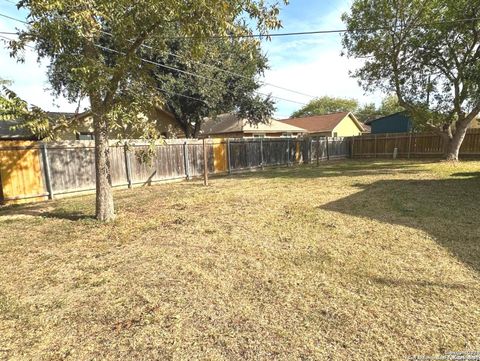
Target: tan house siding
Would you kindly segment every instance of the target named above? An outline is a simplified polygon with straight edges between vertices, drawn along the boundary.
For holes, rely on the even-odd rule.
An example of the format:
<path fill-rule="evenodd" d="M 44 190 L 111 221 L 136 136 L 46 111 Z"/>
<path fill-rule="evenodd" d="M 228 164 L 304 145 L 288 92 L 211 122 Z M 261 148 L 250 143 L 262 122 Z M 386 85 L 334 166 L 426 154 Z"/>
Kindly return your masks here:
<path fill-rule="evenodd" d="M 331 133 L 331 136 L 345 137 L 350 136 L 356 136 L 361 135 L 364 131 L 363 127 L 354 119 L 350 113 L 335 127 Z"/>
<path fill-rule="evenodd" d="M 164 138 L 184 138 L 185 136 L 184 132 L 177 124 L 174 115 L 159 108 L 154 108 L 147 116 L 151 121 L 156 123 L 157 130 Z M 93 120 L 91 116 L 87 116 L 79 119 L 76 131 L 63 132 L 58 137 L 63 140 L 79 140 L 81 135 L 86 136 L 93 135 L 94 131 L 93 126 Z M 133 132 L 127 135 L 134 140 L 136 138 L 141 138 L 142 134 Z M 110 138 L 117 138 L 120 134 L 111 133 Z"/>

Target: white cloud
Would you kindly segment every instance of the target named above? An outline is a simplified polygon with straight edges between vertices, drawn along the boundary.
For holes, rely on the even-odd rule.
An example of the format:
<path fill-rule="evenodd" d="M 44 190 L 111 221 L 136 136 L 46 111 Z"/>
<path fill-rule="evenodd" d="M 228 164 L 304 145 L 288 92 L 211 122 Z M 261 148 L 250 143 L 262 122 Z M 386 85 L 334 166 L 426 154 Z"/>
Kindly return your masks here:
<path fill-rule="evenodd" d="M 359 99 L 360 103 L 373 102 L 378 103 L 382 97 L 381 93 L 377 92 L 365 94 L 364 90 L 358 85 L 357 80 L 351 77 L 349 73 L 362 65 L 362 61 L 341 56 L 342 49 L 341 37 L 338 33 L 330 34 L 313 35 L 278 39 L 274 39 L 269 43 L 264 43 L 264 49 L 268 54 L 271 67 L 265 74 L 265 81 L 277 85 L 315 96 L 322 96 L 326 95 Z M 310 21 L 294 21 L 285 23 L 286 31 L 296 31 L 330 29 L 341 29 L 345 27 L 341 20 L 341 14 L 348 10 L 351 2 L 346 2 L 331 12 Z M 265 85 L 261 91 L 280 97 L 306 104 L 311 98 Z M 294 111 L 298 109 L 303 105 L 279 100 L 278 99 L 276 117 L 281 118 L 288 116 Z"/>
<path fill-rule="evenodd" d="M 266 82 L 281 86 L 315 96 L 322 96 L 326 95 L 333 96 L 353 98 L 358 99 L 361 103 L 370 102 L 378 102 L 382 95 L 378 92 L 371 94 L 365 94 L 364 90 L 358 85 L 357 80 L 350 77 L 349 72 L 361 66 L 361 61 L 340 56 L 340 50 L 331 47 L 326 49 L 321 49 L 309 52 L 309 60 L 297 63 L 290 63 L 283 66 L 278 66 L 266 72 L 265 77 Z M 291 100 L 304 103 L 308 102 L 311 98 L 265 85 L 261 91 Z M 301 107 L 301 105 L 282 101 L 277 102 L 278 107 L 277 116 L 284 116 Z"/>

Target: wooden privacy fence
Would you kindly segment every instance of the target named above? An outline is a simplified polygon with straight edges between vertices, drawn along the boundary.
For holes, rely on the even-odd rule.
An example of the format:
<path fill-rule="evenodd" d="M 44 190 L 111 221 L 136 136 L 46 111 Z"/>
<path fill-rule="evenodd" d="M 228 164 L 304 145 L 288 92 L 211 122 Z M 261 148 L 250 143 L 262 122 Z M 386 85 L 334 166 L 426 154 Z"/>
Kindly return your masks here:
<path fill-rule="evenodd" d="M 0 142 L 0 196 L 3 203 L 22 203 L 93 191 L 95 187 L 94 141 L 84 141 L 52 142 L 48 143 L 11 141 L 12 142 Z M 275 139 L 245 139 L 207 140 L 206 145 L 208 174 L 230 173 L 249 169 L 311 162 L 348 156 L 349 148 L 347 139 L 338 138 L 334 139 L 322 138 L 311 139 L 281 138 Z M 129 187 L 147 185 L 163 181 L 185 179 L 202 176 L 204 169 L 204 152 L 203 142 L 198 140 L 168 140 L 163 144 L 159 144 L 151 148 L 143 141 L 130 141 L 128 147 L 116 142 L 111 142 L 110 151 L 111 179 L 113 187 Z"/>
<path fill-rule="evenodd" d="M 442 137 L 438 134 L 426 133 L 403 133 L 399 134 L 389 134 L 365 135 L 351 138 L 351 154 L 352 158 L 383 158 L 387 157 L 392 158 L 396 148 L 397 157 L 402 158 L 441 158 L 445 153 L 446 145 Z M 459 156 L 463 158 L 476 157 L 480 157 L 480 129 L 469 129 L 461 146 Z"/>

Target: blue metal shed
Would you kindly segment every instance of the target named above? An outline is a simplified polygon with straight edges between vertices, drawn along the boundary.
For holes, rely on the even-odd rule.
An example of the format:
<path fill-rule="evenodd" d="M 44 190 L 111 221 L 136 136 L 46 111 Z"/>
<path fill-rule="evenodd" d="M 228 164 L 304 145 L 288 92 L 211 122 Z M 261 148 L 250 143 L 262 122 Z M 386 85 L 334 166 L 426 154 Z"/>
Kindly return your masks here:
<path fill-rule="evenodd" d="M 390 115 L 379 118 L 366 122 L 366 124 L 371 126 L 371 134 L 394 133 L 404 133 L 412 131 L 412 122 L 410 116 L 405 112 L 399 112 Z"/>

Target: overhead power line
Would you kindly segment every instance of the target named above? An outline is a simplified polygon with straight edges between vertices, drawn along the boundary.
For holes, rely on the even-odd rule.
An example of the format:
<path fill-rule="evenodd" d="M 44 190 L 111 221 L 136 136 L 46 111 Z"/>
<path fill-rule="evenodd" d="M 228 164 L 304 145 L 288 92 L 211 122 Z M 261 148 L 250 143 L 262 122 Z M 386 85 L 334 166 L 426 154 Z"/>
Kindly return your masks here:
<path fill-rule="evenodd" d="M 221 82 L 211 78 L 207 77 L 191 72 L 180 69 L 163 64 L 146 59 L 140 57 L 140 61 L 154 65 L 177 72 L 196 77 L 201 78 L 205 80 L 221 84 Z M 298 104 L 302 105 L 306 105 L 306 103 L 303 103 L 284 98 L 271 95 L 259 92 L 260 91 L 255 91 L 257 94 L 275 99 Z M 95 46 L 103 50 L 122 55 L 126 54 L 123 52 L 96 44 Z M 164 92 L 168 92 L 187 98 L 203 102 L 205 101 L 192 97 L 159 88 L 158 89 Z M 9 41 L 13 41 L 14 39 L 3 36 L 0 36 L 2 38 Z M 26 45 L 31 48 L 33 47 Z"/>
<path fill-rule="evenodd" d="M 214 35 L 206 37 L 194 36 L 187 36 L 169 37 L 175 39 L 219 39 L 226 38 L 224 39 L 241 38 L 259 38 L 261 39 L 266 38 L 287 37 L 292 36 L 315 35 L 340 33 L 357 32 L 373 32 L 383 30 L 401 29 L 405 27 L 401 25 L 392 25 L 392 26 L 369 28 L 363 28 L 351 30 L 352 29 L 335 29 L 319 30 L 296 32 L 275 33 L 267 34 L 253 34 L 231 35 Z M 432 22 L 425 24 L 419 24 L 414 26 L 414 28 L 425 28 L 432 27 L 432 25 L 436 25 L 461 23 L 480 20 L 480 17 L 475 17 L 473 18 L 468 18 L 452 20 Z"/>
<path fill-rule="evenodd" d="M 158 66 L 159 67 L 167 69 L 184 74 L 196 77 L 212 82 L 219 84 L 224 84 L 219 81 L 212 78 L 206 77 L 202 75 L 184 70 L 163 64 L 150 60 L 142 58 L 138 58 L 143 62 Z M 307 105 L 304 103 L 284 98 L 267 94 L 257 91 L 254 92 L 257 94 L 275 99 L 284 101 L 294 103 L 301 105 Z M 95 46 L 103 50 L 122 55 L 127 55 L 123 52 L 100 45 L 96 44 Z"/>
<path fill-rule="evenodd" d="M 298 91 L 263 81 L 259 81 L 264 85 L 269 86 L 286 91 L 293 93 L 312 98 L 313 99 L 317 97 L 315 96 Z M 213 65 L 205 64 L 197 61 L 193 61 L 193 62 L 203 66 L 213 68 L 219 71 L 221 71 L 232 75 L 241 77 L 246 79 L 249 78 L 243 75 L 217 67 Z M 4 14 L 0 14 L 0 16 L 26 24 L 28 24 L 27 22 L 20 19 L 14 18 Z M 298 104 L 305 105 L 305 103 L 294 101 L 288 100 L 284 98 L 271 96 L 273 98 L 285 101 L 293 102 Z M 184 58 L 179 55 L 169 52 L 166 53 L 170 55 L 179 58 Z M 142 44 L 142 47 L 148 48 L 152 50 L 156 50 L 149 45 Z M 113 34 L 104 31 L 100 31 L 104 34 L 113 37 Z M 8 33 L 8 35 L 14 35 L 17 33 Z"/>
<path fill-rule="evenodd" d="M 180 36 L 166 37 L 166 39 L 221 39 L 223 38 L 227 39 L 238 38 L 270 38 L 292 36 L 312 35 L 355 32 L 373 32 L 383 30 L 401 29 L 405 27 L 404 25 L 391 25 L 393 26 L 374 27 L 355 29 L 331 29 L 307 31 L 278 33 L 262 34 L 217 35 L 203 36 Z M 433 21 L 426 24 L 417 24 L 412 28 L 427 28 L 436 25 L 462 23 L 480 20 L 480 17 L 475 17 L 471 18 L 466 18 L 451 20 Z M 0 13 L 0 16 L 15 21 L 26 24 L 29 24 L 26 21 L 3 14 Z"/>
<path fill-rule="evenodd" d="M 210 36 L 205 38 L 239 38 L 272 37 L 306 35 L 337 33 L 341 33 L 357 31 L 369 31 L 388 30 L 397 28 L 401 28 L 401 26 L 395 26 L 391 27 L 368 28 L 353 30 L 346 29 L 328 30 L 322 30 L 299 32 L 279 33 L 264 35 L 266 34 L 251 34 L 241 35 L 219 36 Z M 166 68 L 171 70 L 216 82 L 215 80 L 195 73 L 185 71 L 180 69 L 141 58 L 142 61 Z M 471 21 L 480 20 L 480 16 L 475 18 L 469 18 L 446 21 L 432 22 L 426 25 L 418 25 L 415 27 L 423 27 L 441 24 L 465 22 Z M 315 98 L 314 96 L 291 89 L 266 82 L 260 82 L 264 85 L 270 86 L 287 91 L 308 97 Z M 243 75 L 220 68 L 213 65 L 205 64 L 200 62 L 192 61 L 203 66 L 208 67 L 227 73 L 237 76 L 244 77 Z M 265 96 L 269 96 L 275 99 L 290 102 L 302 105 L 307 105 L 304 103 L 280 97 L 265 94 L 257 91 L 256 93 Z M 28 24 L 26 21 L 0 13 L 0 16 L 11 20 L 26 24 Z M 113 49 L 102 47 L 105 51 L 111 51 L 121 54 L 123 53 Z M 167 51 L 168 54 L 178 58 L 182 58 L 181 56 Z M 196 38 L 194 37 L 171 37 L 174 39 L 187 38 Z M 151 47 L 144 44 L 141 46 L 156 50 Z M 102 31 L 102 33 L 112 36 L 114 36 L 110 33 Z M 16 33 L 10 33 L 4 32 L 5 34 L 13 35 Z"/>
<path fill-rule="evenodd" d="M 0 16 L 4 18 L 18 22 L 25 24 L 29 24 L 26 21 L 13 17 L 10 16 L 5 14 L 0 13 Z"/>

